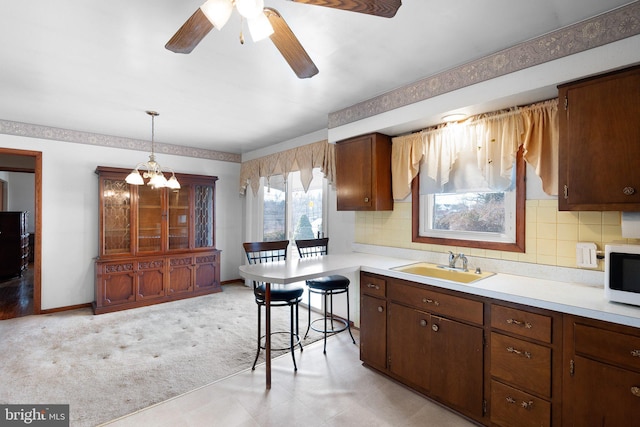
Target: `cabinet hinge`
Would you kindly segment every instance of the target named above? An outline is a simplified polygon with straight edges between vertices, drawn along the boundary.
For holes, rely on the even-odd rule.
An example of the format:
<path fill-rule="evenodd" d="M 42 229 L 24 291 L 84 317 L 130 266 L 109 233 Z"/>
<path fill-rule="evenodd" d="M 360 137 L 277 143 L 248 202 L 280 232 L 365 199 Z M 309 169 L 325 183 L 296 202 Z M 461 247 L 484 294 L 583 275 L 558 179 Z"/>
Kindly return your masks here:
<path fill-rule="evenodd" d="M 390 368 L 391 366 L 391 358 L 392 357 L 388 356 L 387 367 Z"/>
<path fill-rule="evenodd" d="M 486 415 L 487 413 L 487 402 L 488 401 L 484 400 L 483 399 L 482 406 L 483 415 Z"/>
<path fill-rule="evenodd" d="M 569 370 L 570 376 L 572 376 L 573 378 L 575 371 L 575 361 L 572 359 L 571 358 L 569 365 Z"/>
<path fill-rule="evenodd" d="M 565 183 L 564 188 L 564 198 L 567 199 L 568 199 L 568 187 Z"/>
<path fill-rule="evenodd" d="M 564 101 L 564 107 L 565 111 L 568 110 L 568 98 L 565 94 Z"/>

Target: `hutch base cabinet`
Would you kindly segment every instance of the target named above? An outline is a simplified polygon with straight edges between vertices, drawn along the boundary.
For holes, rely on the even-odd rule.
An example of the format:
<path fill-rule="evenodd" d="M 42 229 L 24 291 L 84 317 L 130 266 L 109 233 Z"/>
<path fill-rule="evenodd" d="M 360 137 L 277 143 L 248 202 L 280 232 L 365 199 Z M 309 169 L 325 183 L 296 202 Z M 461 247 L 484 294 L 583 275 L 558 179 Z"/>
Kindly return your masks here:
<path fill-rule="evenodd" d="M 165 188 L 155 189 L 147 185 L 138 186 L 126 184 L 125 179 L 129 171 L 115 168 L 98 167 L 96 172 L 99 176 L 100 187 L 100 249 L 95 264 L 95 300 L 93 304 L 94 313 L 98 314 L 197 296 L 221 291 L 220 278 L 220 251 L 215 248 L 215 183 L 218 177 L 181 174 L 175 174 L 182 187 L 176 190 Z"/>

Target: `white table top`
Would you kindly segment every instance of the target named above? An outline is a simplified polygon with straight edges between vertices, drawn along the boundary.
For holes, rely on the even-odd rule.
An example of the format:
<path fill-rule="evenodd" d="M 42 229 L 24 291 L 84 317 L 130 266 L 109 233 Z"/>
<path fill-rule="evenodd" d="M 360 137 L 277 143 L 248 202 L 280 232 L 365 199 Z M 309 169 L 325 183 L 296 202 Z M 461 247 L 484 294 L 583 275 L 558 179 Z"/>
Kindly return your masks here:
<path fill-rule="evenodd" d="M 392 270 L 392 268 L 417 262 L 418 261 L 355 252 L 344 254 L 334 254 L 318 257 L 299 259 L 271 263 L 240 266 L 240 275 L 246 279 L 281 284 L 288 284 L 333 274 L 343 274 L 364 271 L 431 285 L 443 288 L 510 302 L 636 327 L 640 327 L 640 307 L 605 301 L 603 287 L 534 278 L 510 274 L 499 273 L 471 284 L 462 284 Z"/>

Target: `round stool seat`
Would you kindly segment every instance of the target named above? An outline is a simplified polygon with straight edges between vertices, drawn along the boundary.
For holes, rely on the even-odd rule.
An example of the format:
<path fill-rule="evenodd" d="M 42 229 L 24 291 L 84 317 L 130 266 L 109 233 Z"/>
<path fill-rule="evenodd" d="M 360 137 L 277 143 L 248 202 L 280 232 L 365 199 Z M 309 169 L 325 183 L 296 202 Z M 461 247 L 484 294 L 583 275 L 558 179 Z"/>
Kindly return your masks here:
<path fill-rule="evenodd" d="M 295 300 L 301 297 L 305 289 L 301 287 L 286 287 L 284 286 L 280 287 L 276 285 L 271 285 L 271 301 L 288 301 Z M 255 288 L 254 293 L 256 297 L 264 301 L 265 295 L 265 287 L 263 283 Z"/>
<path fill-rule="evenodd" d="M 349 279 L 343 276 L 339 275 L 332 275 L 313 279 L 305 281 L 309 287 L 317 290 L 328 291 L 343 289 L 346 289 L 350 283 Z"/>

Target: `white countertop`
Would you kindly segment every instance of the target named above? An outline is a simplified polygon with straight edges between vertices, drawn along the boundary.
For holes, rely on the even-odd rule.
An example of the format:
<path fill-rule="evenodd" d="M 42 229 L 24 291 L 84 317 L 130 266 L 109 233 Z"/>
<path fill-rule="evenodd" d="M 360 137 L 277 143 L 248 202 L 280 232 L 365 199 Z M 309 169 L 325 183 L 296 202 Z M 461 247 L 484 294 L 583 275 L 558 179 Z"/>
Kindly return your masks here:
<path fill-rule="evenodd" d="M 640 328 L 640 307 L 617 303 L 612 303 L 605 300 L 603 287 L 578 283 L 563 282 L 517 275 L 500 273 L 470 284 L 464 284 L 395 271 L 391 268 L 418 262 L 417 260 L 391 257 L 358 252 L 343 254 L 334 254 L 321 257 L 290 260 L 286 262 L 279 262 L 240 266 L 240 274 L 247 279 L 284 284 L 298 282 L 323 275 L 352 273 L 359 270 L 412 281 L 470 294 L 601 320 Z"/>

